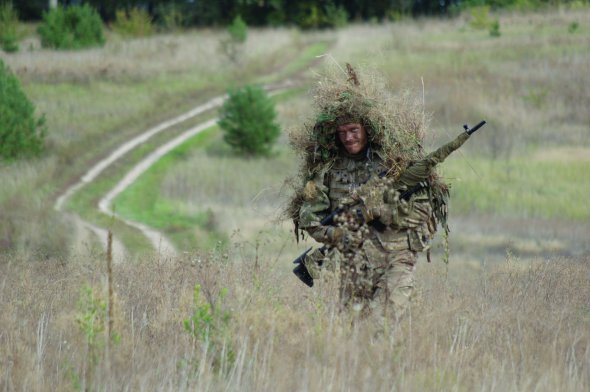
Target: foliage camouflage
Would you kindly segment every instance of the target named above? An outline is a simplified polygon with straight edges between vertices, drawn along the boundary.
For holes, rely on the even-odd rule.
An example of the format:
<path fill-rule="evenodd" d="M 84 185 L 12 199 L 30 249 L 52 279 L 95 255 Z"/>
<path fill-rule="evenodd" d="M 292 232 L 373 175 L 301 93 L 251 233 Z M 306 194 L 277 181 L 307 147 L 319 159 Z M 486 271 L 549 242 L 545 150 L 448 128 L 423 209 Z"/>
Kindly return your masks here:
<path fill-rule="evenodd" d="M 426 157 L 422 145 L 431 115 L 425 113 L 421 98 L 406 90 L 394 95 L 387 88 L 387 82 L 374 72 L 363 70 L 356 72 L 347 64 L 347 71 L 337 66 L 320 76 L 313 91 L 315 114 L 304 126 L 291 132 L 290 137 L 291 145 L 302 160 L 299 178 L 292 180 L 295 192 L 285 214 L 297 224 L 300 208 L 303 202 L 305 185 L 315 174 L 328 169 L 335 161 L 339 153 L 339 144 L 335 133 L 337 125 L 349 122 L 358 122 L 364 125 L 367 132 L 370 147 L 379 154 L 388 170 L 386 177 L 388 183 L 394 183 L 408 166 L 412 162 Z M 446 211 L 442 210 L 448 195 L 448 188 L 433 171 L 430 182 L 435 199 L 442 203 L 433 205 L 437 219 L 446 226 Z"/>

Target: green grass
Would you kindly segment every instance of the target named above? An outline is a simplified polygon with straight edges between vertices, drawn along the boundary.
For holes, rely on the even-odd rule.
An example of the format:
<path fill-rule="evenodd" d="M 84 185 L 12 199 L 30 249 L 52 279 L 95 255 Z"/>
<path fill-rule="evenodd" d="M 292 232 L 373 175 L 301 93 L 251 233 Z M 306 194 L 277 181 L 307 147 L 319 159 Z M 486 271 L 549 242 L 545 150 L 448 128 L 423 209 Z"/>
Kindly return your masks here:
<path fill-rule="evenodd" d="M 325 54 L 329 47 L 329 44 L 326 42 L 318 42 L 303 49 L 301 55 L 296 58 L 285 67 L 277 78 L 281 78 L 285 76 L 302 70 L 312 62 L 320 55 Z"/>
<path fill-rule="evenodd" d="M 147 249 L 152 249 L 151 245 L 147 238 L 137 230 L 116 219 L 99 212 L 96 206 L 100 198 L 109 192 L 123 177 L 132 167 L 167 140 L 190 127 L 197 121 L 204 121 L 208 118 L 206 114 L 177 125 L 155 136 L 147 142 L 140 145 L 118 161 L 92 182 L 83 187 L 70 198 L 66 208 L 74 211 L 86 220 L 102 227 L 110 228 L 116 236 L 120 238 L 132 254 L 140 254 Z M 119 214 L 118 209 L 115 205 L 114 211 Z"/>
<path fill-rule="evenodd" d="M 191 158 L 194 151 L 208 148 L 222 150 L 224 154 L 232 154 L 213 137 L 219 134 L 219 128 L 214 126 L 193 137 L 167 154 L 142 175 L 127 189 L 118 196 L 113 203 L 118 213 L 128 219 L 142 223 L 166 233 L 177 247 L 184 249 L 193 248 L 209 248 L 221 241 L 227 241 L 226 234 L 216 231 L 211 211 L 206 208 L 201 208 L 196 211 L 190 200 L 179 200 L 175 198 L 167 198 L 162 189 L 163 180 L 175 168 Z M 284 101 L 302 92 L 300 88 L 285 91 L 272 97 L 273 101 Z"/>
<path fill-rule="evenodd" d="M 119 238 L 132 253 L 141 253 L 141 250 L 151 249 L 151 244 L 147 238 L 133 228 L 112 217 L 99 212 L 96 206 L 100 196 L 105 194 L 116 184 L 119 179 L 118 177 L 101 177 L 83 188 L 75 194 L 69 201 L 67 207 L 80 215 L 83 219 L 101 227 L 112 230 L 114 236 Z"/>
<path fill-rule="evenodd" d="M 533 161 L 522 158 L 516 158 L 504 161 L 495 161 L 486 159 L 453 157 L 443 164 L 443 173 L 452 185 L 451 194 L 451 214 L 465 214 L 482 212 L 496 214 L 500 216 L 537 217 L 552 219 L 569 219 L 581 221 L 590 219 L 590 207 L 587 200 L 590 189 L 590 162 L 562 161 Z"/>
<path fill-rule="evenodd" d="M 192 138 L 167 154 L 155 164 L 127 189 L 116 198 L 113 204 L 119 214 L 129 219 L 140 222 L 167 233 L 175 244 L 180 247 L 195 246 L 208 247 L 217 242 L 225 239 L 223 235 L 208 228 L 209 222 L 209 215 L 206 210 L 195 213 L 188 212 L 160 195 L 160 185 L 168 170 L 186 158 L 190 151 L 207 145 L 211 137 L 218 128 L 215 125 Z M 196 238 L 198 233 L 201 238 Z"/>

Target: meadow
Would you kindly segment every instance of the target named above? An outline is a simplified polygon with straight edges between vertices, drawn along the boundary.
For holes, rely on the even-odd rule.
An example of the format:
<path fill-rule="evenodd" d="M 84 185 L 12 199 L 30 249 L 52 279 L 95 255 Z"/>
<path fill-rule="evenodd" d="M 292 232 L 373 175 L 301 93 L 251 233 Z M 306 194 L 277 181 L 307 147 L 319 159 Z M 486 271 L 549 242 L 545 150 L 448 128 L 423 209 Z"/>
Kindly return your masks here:
<path fill-rule="evenodd" d="M 38 160 L 2 165 L 0 197 L 0 297 L 0 389 L 7 390 L 389 391 L 393 390 L 578 391 L 590 389 L 590 207 L 585 199 L 590 190 L 590 76 L 586 70 L 590 57 L 590 11 L 561 9 L 542 13 L 498 14 L 501 36 L 471 27 L 469 14 L 453 19 L 403 20 L 392 24 L 354 25 L 335 31 L 304 33 L 293 30 L 252 30 L 241 64 L 227 64 L 217 47 L 223 31 L 203 30 L 124 41 L 113 34 L 105 48 L 78 52 L 51 52 L 39 48 L 34 38 L 25 52 L 0 56 L 22 80 L 26 91 L 47 118 L 50 131 L 49 151 Z M 442 263 L 444 252 L 438 238 L 430 264 L 421 255 L 417 271 L 418 286 L 409 313 L 400 323 L 388 325 L 384 335 L 376 335 L 373 328 L 338 310 L 336 279 L 329 277 L 309 290 L 291 274 L 291 261 L 314 241 L 295 242 L 291 224 L 279 218 L 291 191 L 284 179 L 297 174 L 298 160 L 288 146 L 288 132 L 311 120 L 310 98 L 306 91 L 323 67 L 347 62 L 380 71 L 394 90 L 408 90 L 420 100 L 432 119 L 425 149 L 430 150 L 459 133 L 463 124 L 487 120 L 488 124 L 442 166 L 441 173 L 452 186 L 450 263 Z M 181 251 L 175 256 L 155 252 L 138 232 L 97 211 L 95 203 L 141 157 L 181 131 L 214 116 L 212 112 L 180 124 L 129 153 L 71 199 L 65 209 L 113 231 L 129 250 L 128 258 L 116 262 L 108 274 L 102 239 L 80 229 L 52 207 L 57 196 L 92 164 L 122 142 L 156 124 L 220 94 L 233 83 L 282 81 L 289 77 L 300 87 L 275 99 L 279 122 L 285 131 L 271 157 L 256 159 L 235 156 L 222 140 L 221 131 L 215 127 L 168 154 L 114 201 L 118 213 L 162 230 Z"/>

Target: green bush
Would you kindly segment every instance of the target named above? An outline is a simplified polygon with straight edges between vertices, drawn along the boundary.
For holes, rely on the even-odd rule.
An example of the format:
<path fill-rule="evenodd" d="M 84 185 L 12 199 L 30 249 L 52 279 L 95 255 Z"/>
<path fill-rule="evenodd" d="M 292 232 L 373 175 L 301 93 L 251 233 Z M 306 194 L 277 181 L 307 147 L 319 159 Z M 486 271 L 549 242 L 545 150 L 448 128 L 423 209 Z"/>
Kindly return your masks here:
<path fill-rule="evenodd" d="M 124 36 L 135 37 L 141 37 L 153 34 L 154 30 L 151 16 L 144 10 L 137 8 L 133 8 L 128 12 L 121 10 L 116 11 L 116 19 L 112 26 L 113 30 Z"/>
<path fill-rule="evenodd" d="M 490 6 L 486 5 L 477 6 L 470 9 L 470 13 L 471 19 L 469 23 L 472 28 L 482 30 L 489 29 L 491 24 L 490 15 Z"/>
<path fill-rule="evenodd" d="M 224 139 L 235 151 L 247 155 L 268 155 L 280 134 L 280 129 L 275 121 L 276 115 L 273 103 L 262 88 L 254 86 L 247 86 L 243 88 L 231 90 L 228 98 L 221 109 L 219 125 L 224 131 Z"/>
<path fill-rule="evenodd" d="M 341 6 L 337 6 L 332 3 L 330 3 L 325 6 L 325 23 L 326 27 L 335 28 L 341 28 L 346 26 L 348 22 L 348 14 L 345 9 Z"/>
<path fill-rule="evenodd" d="M 42 46 L 51 48 L 62 49 L 78 49 L 104 45 L 103 27 L 102 21 L 98 13 L 94 9 L 87 5 L 82 6 L 73 6 L 66 8 L 58 7 L 43 15 L 43 22 L 38 30 L 41 37 Z"/>
<path fill-rule="evenodd" d="M 247 39 L 247 26 L 243 19 L 238 14 L 227 28 L 228 37 L 220 41 L 220 46 L 221 50 L 233 64 L 238 64 L 242 56 L 243 46 Z"/>
<path fill-rule="evenodd" d="M 6 3 L 4 4 L 0 4 L 0 47 L 6 52 L 15 52 L 19 49 L 17 41 L 18 16 L 11 3 Z"/>
<path fill-rule="evenodd" d="M 348 22 L 348 14 L 346 10 L 343 6 L 337 6 L 331 1 L 322 6 L 315 4 L 303 4 L 300 9 L 300 13 L 296 23 L 303 29 L 319 29 L 344 27 Z"/>
<path fill-rule="evenodd" d="M 34 113 L 35 109 L 33 105 L 23 92 L 19 81 L 0 59 L 0 159 L 11 160 L 21 157 L 38 155 L 43 149 L 46 132 L 45 121 L 44 117 L 35 118 Z"/>
<path fill-rule="evenodd" d="M 175 31 L 187 25 L 188 21 L 188 16 L 184 13 L 182 8 L 175 3 L 165 3 L 163 4 L 159 4 L 156 8 L 156 12 L 157 18 L 159 22 L 159 26 L 165 31 Z"/>
<path fill-rule="evenodd" d="M 245 43 L 247 39 L 247 26 L 243 19 L 238 14 L 234 19 L 231 25 L 228 26 L 227 30 L 229 34 L 232 41 L 239 44 Z"/>
<path fill-rule="evenodd" d="M 489 32 L 490 36 L 495 37 L 499 37 L 501 36 L 500 27 L 500 23 L 498 19 L 495 19 L 490 25 Z"/>
<path fill-rule="evenodd" d="M 579 23 L 576 21 L 573 22 L 571 22 L 568 26 L 568 33 L 572 34 L 579 30 Z"/>

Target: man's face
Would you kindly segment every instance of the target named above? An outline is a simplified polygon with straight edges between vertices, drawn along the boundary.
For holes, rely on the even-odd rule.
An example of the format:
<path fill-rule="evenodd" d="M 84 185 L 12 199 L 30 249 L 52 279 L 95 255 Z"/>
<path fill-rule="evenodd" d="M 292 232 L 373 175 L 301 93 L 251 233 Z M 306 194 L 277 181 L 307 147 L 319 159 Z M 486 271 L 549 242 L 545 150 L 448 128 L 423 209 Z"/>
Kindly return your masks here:
<path fill-rule="evenodd" d="M 348 153 L 355 155 L 363 151 L 367 144 L 367 137 L 366 132 L 364 128 L 361 124 L 357 123 L 349 123 L 338 126 L 337 130 L 339 139 Z"/>

